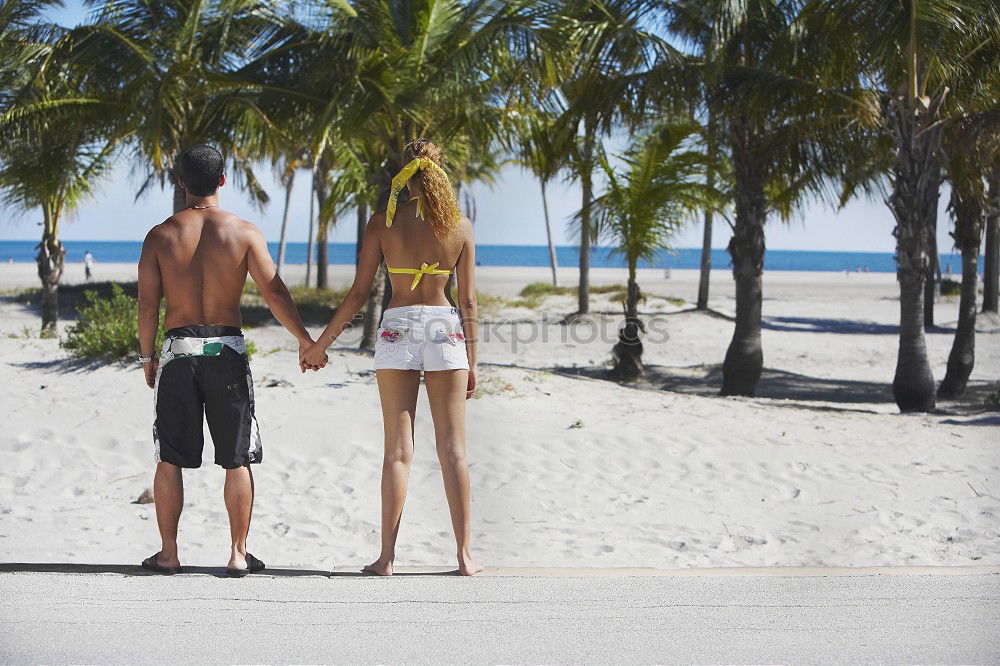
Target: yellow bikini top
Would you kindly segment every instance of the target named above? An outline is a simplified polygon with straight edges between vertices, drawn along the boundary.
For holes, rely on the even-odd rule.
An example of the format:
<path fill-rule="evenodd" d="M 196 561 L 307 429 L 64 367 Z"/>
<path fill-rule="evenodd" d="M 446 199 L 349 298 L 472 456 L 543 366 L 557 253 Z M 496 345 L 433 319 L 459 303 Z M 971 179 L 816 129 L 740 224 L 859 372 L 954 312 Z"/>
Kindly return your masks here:
<path fill-rule="evenodd" d="M 416 158 L 408 163 L 392 180 L 391 190 L 386 213 L 386 226 L 391 228 L 396 209 L 398 194 L 412 176 L 420 169 L 435 169 L 444 173 L 443 169 L 435 162 L 428 158 Z M 429 265 L 424 262 L 419 269 L 415 268 L 395 268 L 387 267 L 388 273 L 401 274 L 409 274 L 414 276 L 410 287 L 413 291 L 425 275 L 451 275 L 451 270 L 438 269 L 439 261 Z M 422 220 L 424 212 L 422 200 L 417 198 L 417 214 Z"/>

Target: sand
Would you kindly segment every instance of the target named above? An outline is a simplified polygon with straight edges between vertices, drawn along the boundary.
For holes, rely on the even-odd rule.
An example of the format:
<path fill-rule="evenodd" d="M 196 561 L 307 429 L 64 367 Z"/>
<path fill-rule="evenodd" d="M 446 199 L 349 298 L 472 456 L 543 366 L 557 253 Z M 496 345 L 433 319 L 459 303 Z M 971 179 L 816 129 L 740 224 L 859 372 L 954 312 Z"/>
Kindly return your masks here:
<path fill-rule="evenodd" d="M 535 308 L 502 306 L 493 311 L 481 353 L 481 396 L 468 405 L 468 434 L 473 493 L 473 541 L 476 554 L 488 566 L 642 567 L 964 565 L 1000 564 L 1000 413 L 981 404 L 982 397 L 1000 377 L 1000 321 L 981 318 L 972 396 L 966 403 L 943 403 L 935 414 L 898 415 L 889 389 L 896 358 L 897 288 L 890 274 L 769 273 L 765 276 L 763 341 L 766 369 L 757 398 L 718 398 L 719 366 L 732 332 L 733 286 L 727 270 L 713 271 L 713 315 L 689 311 L 698 285 L 695 271 L 647 271 L 639 279 L 649 296 L 643 310 L 659 332 L 645 343 L 650 380 L 634 388 L 602 380 L 621 306 L 602 295 L 594 298 L 596 314 L 570 329 L 558 320 L 573 309 L 573 296 L 548 297 Z M 153 505 L 131 503 L 152 483 L 151 396 L 136 365 L 95 365 L 70 361 L 56 342 L 22 332 L 37 327 L 37 312 L 7 299 L 0 301 L 0 457 L 0 561 L 134 563 L 158 549 Z M 371 357 L 348 347 L 334 350 L 327 370 L 298 374 L 293 340 L 276 325 L 247 331 L 260 350 L 253 362 L 265 457 L 255 469 L 258 496 L 249 548 L 269 564 L 309 568 L 358 567 L 377 556 L 381 423 Z M 426 402 L 421 396 L 416 429 L 416 453 L 397 554 L 399 566 L 452 564 L 454 548 Z M 184 475 L 187 506 L 181 522 L 181 558 L 186 564 L 221 565 L 225 560 L 228 538 L 219 469 L 207 464 Z M 548 269 L 482 267 L 479 291 L 512 299 L 526 283 L 547 278 Z M 943 378 L 958 302 L 945 298 L 936 306 L 940 326 L 927 336 L 934 377 Z M 32 264 L 0 265 L 0 291 L 36 284 Z M 98 264 L 97 279 L 134 279 L 134 266 Z M 594 284 L 621 284 L 624 270 L 596 269 Z M 330 271 L 335 286 L 349 282 L 353 268 L 338 266 Z M 82 265 L 67 267 L 67 281 L 82 280 Z M 302 267 L 289 267 L 289 282 L 301 281 Z M 574 270 L 561 271 L 564 284 L 574 284 Z"/>

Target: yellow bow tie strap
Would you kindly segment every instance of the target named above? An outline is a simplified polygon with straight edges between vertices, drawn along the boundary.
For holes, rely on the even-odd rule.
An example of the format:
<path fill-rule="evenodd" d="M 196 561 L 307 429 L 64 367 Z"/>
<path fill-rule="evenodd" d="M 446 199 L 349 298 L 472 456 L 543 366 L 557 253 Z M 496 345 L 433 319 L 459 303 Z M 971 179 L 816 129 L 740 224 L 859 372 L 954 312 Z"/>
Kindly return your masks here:
<path fill-rule="evenodd" d="M 422 263 L 421 268 L 387 268 L 388 272 L 398 274 L 409 274 L 414 275 L 411 285 L 411 290 L 415 289 L 424 275 L 450 275 L 451 271 L 437 268 L 440 262 L 436 262 L 432 264 Z"/>
<path fill-rule="evenodd" d="M 437 163 L 430 159 L 421 157 L 412 160 L 402 168 L 400 172 L 394 176 L 391 182 L 391 189 L 386 212 L 386 226 L 391 228 L 396 209 L 398 194 L 408 181 L 418 170 L 433 169 L 440 171 L 447 179 L 447 174 Z M 422 200 L 417 199 L 417 214 L 423 218 Z"/>

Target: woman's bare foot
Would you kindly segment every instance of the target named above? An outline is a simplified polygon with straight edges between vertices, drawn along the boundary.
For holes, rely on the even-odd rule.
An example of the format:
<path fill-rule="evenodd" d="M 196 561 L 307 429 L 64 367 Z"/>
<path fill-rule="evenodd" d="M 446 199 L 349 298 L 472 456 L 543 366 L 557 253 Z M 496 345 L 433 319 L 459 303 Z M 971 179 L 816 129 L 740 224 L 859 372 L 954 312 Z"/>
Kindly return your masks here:
<path fill-rule="evenodd" d="M 374 562 L 363 567 L 362 572 L 380 576 L 391 576 L 393 572 L 393 560 L 380 558 Z"/>
<path fill-rule="evenodd" d="M 474 561 L 470 553 L 467 552 L 458 556 L 459 566 L 458 573 L 462 576 L 472 576 L 484 571 L 485 567 Z"/>

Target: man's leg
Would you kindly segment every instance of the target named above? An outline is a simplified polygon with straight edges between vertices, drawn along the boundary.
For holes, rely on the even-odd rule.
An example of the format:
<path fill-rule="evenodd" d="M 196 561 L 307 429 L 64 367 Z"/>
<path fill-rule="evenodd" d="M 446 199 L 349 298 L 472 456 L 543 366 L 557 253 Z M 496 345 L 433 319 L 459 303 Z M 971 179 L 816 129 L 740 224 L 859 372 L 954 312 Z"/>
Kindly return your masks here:
<path fill-rule="evenodd" d="M 161 550 L 157 558 L 158 565 L 168 567 L 180 567 L 178 555 L 177 538 L 178 525 L 183 506 L 183 489 L 182 468 L 166 462 L 158 462 L 154 478 L 154 498 L 157 521 L 162 543 Z"/>
<path fill-rule="evenodd" d="M 231 554 L 227 567 L 231 569 L 247 569 L 246 545 L 251 519 L 254 494 L 254 484 L 251 470 L 249 464 L 233 469 L 227 469 L 224 490 L 224 497 L 230 523 L 231 535 Z"/>

